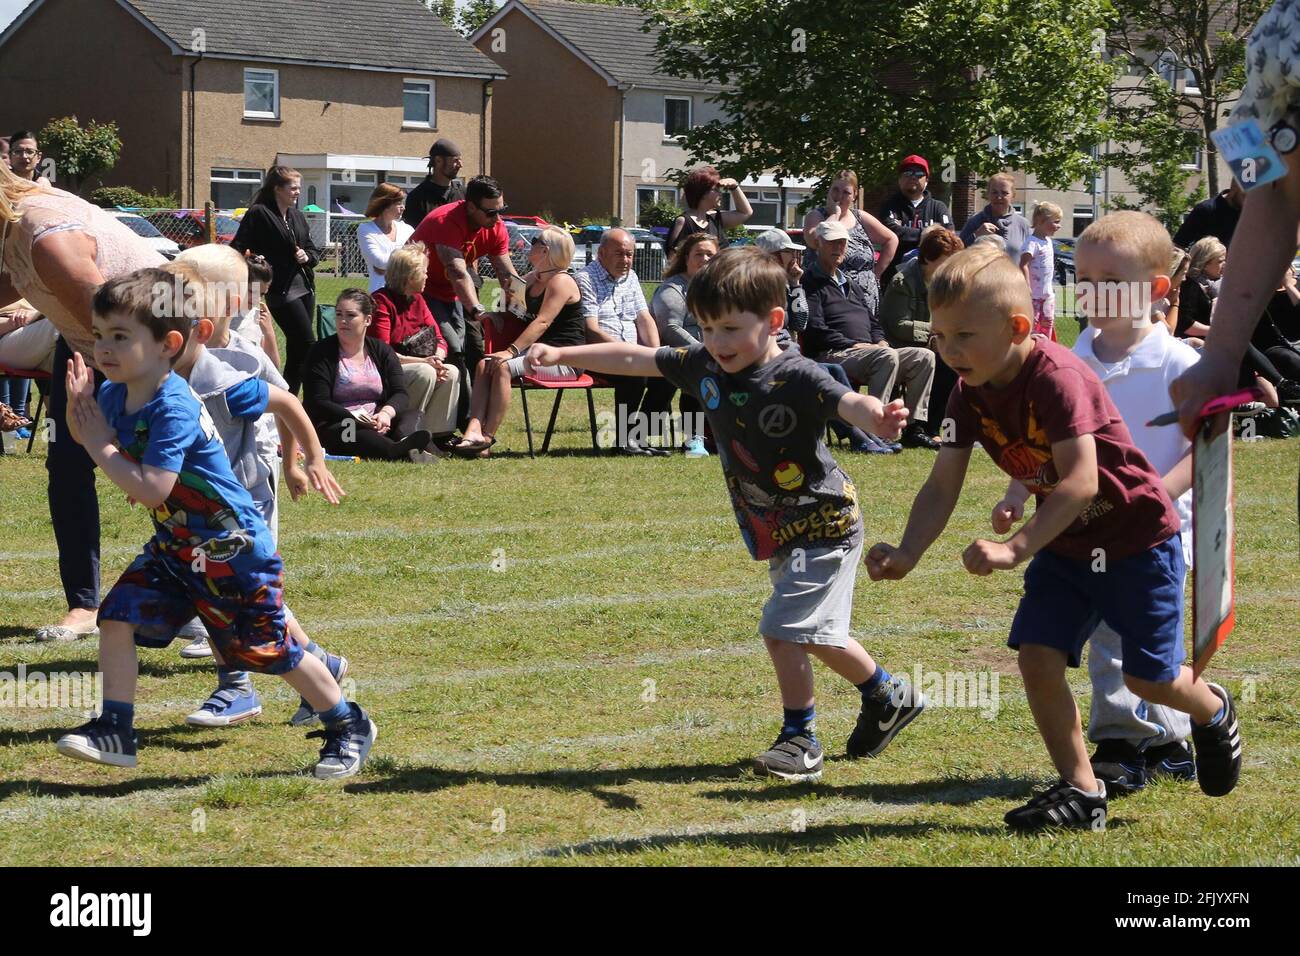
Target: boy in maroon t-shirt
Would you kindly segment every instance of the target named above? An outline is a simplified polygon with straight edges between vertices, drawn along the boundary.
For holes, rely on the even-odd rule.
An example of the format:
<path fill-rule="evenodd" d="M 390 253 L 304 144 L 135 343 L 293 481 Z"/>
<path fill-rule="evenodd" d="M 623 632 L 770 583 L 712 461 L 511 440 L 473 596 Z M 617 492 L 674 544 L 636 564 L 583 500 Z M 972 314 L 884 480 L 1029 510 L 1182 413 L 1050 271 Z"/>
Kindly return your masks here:
<path fill-rule="evenodd" d="M 974 575 L 1010 569 L 1031 558 L 1008 643 L 1015 647 L 1031 710 L 1061 780 L 1005 816 L 1012 830 L 1031 831 L 1057 826 L 1103 829 L 1107 804 L 1105 787 L 1093 774 L 1065 667 L 1078 667 L 1082 645 L 1101 620 L 1121 636 L 1125 684 L 1139 697 L 1192 715 L 1198 776 L 1204 793 L 1218 796 L 1233 790 L 1240 771 L 1241 745 L 1233 703 L 1226 689 L 1205 683 L 1183 664 L 1183 565 L 1178 516 L 1159 475 L 1136 446 L 1104 387 L 1087 366 L 1067 349 L 1030 334 L 1031 298 L 1023 276 L 1000 251 L 980 245 L 956 254 L 933 275 L 928 293 L 937 348 L 961 381 L 950 397 L 943 432 L 944 446 L 913 506 L 901 545 L 876 544 L 865 560 L 872 580 L 903 578 L 942 532 L 960 495 L 974 442 L 978 440 L 1002 470 L 1036 494 L 1036 514 L 1005 542 L 978 540 L 966 547 L 962 563 Z"/>

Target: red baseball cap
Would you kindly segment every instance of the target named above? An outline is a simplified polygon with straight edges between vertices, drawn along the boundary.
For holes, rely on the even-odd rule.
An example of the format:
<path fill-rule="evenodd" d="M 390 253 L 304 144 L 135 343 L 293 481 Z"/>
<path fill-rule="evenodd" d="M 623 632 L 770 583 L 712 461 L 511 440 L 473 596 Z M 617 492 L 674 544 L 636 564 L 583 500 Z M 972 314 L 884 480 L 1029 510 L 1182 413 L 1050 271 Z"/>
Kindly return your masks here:
<path fill-rule="evenodd" d="M 913 154 L 906 157 L 900 163 L 898 168 L 900 172 L 911 166 L 919 167 L 924 170 L 928 177 L 930 171 L 928 162 L 920 155 Z"/>

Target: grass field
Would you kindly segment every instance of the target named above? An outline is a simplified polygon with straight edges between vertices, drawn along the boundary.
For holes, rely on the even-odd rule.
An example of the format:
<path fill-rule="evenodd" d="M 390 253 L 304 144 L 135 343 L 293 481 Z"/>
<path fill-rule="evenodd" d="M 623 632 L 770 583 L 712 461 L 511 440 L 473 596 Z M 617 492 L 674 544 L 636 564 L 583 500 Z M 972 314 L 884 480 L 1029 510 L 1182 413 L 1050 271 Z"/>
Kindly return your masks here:
<path fill-rule="evenodd" d="M 1019 572 L 975 579 L 960 568 L 959 552 L 985 525 L 1004 482 L 981 454 L 952 525 L 911 578 L 885 586 L 859 575 L 852 630 L 892 672 L 975 672 L 998 681 L 997 711 L 936 706 L 911 725 L 877 761 L 829 760 L 820 784 L 792 786 L 755 778 L 748 762 L 774 738 L 780 714 L 774 679 L 755 627 L 768 576 L 740 545 L 715 460 L 606 458 L 588 455 L 584 402 L 568 397 L 553 457 L 528 460 L 517 406 L 500 435 L 504 453 L 488 461 L 430 465 L 339 464 L 335 471 L 350 495 L 336 510 L 319 498 L 283 505 L 281 523 L 288 599 L 312 635 L 352 660 L 353 693 L 380 725 L 376 749 L 363 775 L 336 785 L 311 780 L 316 745 L 286 723 L 297 701 L 278 680 L 257 677 L 266 712 L 254 722 L 220 731 L 189 728 L 182 719 L 210 691 L 211 671 L 171 650 L 141 652 L 139 768 L 123 772 L 60 758 L 52 742 L 81 718 L 69 710 L 0 710 L 0 838 L 10 864 L 494 864 L 1296 864 L 1300 827 L 1293 810 L 1300 788 L 1295 701 L 1300 690 L 1295 479 L 1299 441 L 1238 445 L 1238 628 L 1210 671 L 1238 694 L 1247 760 L 1238 791 L 1213 801 L 1192 785 L 1159 784 L 1111 806 L 1108 831 L 1013 839 L 1000 817 L 1051 774 L 1004 638 L 1021 586 Z M 93 671 L 94 643 L 35 645 L 29 632 L 58 619 L 62 601 L 39 456 L 0 458 L 0 671 Z M 918 450 L 882 459 L 835 450 L 863 498 L 867 539 L 896 539 L 931 458 Z M 150 532 L 148 519 L 101 477 L 104 582 L 110 585 Z M 857 712 L 857 691 L 819 668 L 819 734 L 837 759 Z M 1086 674 L 1075 671 L 1072 682 L 1086 703 Z"/>

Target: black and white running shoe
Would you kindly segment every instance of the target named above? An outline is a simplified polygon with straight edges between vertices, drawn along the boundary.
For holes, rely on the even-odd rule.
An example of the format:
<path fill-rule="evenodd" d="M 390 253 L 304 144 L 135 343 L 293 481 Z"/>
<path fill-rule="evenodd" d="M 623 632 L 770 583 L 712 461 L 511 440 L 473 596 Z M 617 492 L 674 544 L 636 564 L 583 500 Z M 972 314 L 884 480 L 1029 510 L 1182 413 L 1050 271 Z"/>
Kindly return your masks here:
<path fill-rule="evenodd" d="M 1149 780 L 1164 778 L 1186 781 L 1196 780 L 1195 760 L 1191 749 L 1185 741 L 1176 741 L 1162 746 L 1148 748 L 1143 753 L 1146 765 L 1146 773 Z"/>
<path fill-rule="evenodd" d="M 847 743 L 846 755 L 853 759 L 878 756 L 901 730 L 924 710 L 926 703 L 924 695 L 899 676 L 891 676 L 889 680 L 881 683 L 863 703 L 856 725 Z"/>
<path fill-rule="evenodd" d="M 1195 747 L 1195 768 L 1202 791 L 1209 796 L 1224 796 L 1234 789 L 1239 778 L 1241 766 L 1242 742 L 1234 703 L 1229 692 L 1219 685 L 1210 682 L 1208 686 L 1224 701 L 1224 715 L 1216 725 L 1203 727 L 1192 724 L 1192 737 Z"/>
<path fill-rule="evenodd" d="M 755 772 L 761 775 L 769 775 L 796 782 L 813 782 L 821 777 L 824 760 L 823 749 L 817 741 L 802 734 L 782 734 L 766 752 L 755 758 L 754 765 Z"/>
<path fill-rule="evenodd" d="M 112 766 L 129 768 L 137 766 L 137 736 L 134 730 L 123 732 L 113 722 L 97 717 L 61 737 L 55 746 L 60 754 L 78 759 Z"/>
<path fill-rule="evenodd" d="M 1049 788 L 1034 795 L 1026 804 L 1007 813 L 1003 819 L 1014 832 L 1031 833 L 1053 828 L 1105 829 L 1107 808 L 1106 785 L 1099 780 L 1100 794 L 1088 794 L 1061 780 Z"/>
<path fill-rule="evenodd" d="M 1124 740 L 1110 739 L 1100 741 L 1090 761 L 1094 775 L 1105 784 L 1109 796 L 1118 798 L 1140 791 L 1147 783 L 1146 759 L 1136 746 Z"/>

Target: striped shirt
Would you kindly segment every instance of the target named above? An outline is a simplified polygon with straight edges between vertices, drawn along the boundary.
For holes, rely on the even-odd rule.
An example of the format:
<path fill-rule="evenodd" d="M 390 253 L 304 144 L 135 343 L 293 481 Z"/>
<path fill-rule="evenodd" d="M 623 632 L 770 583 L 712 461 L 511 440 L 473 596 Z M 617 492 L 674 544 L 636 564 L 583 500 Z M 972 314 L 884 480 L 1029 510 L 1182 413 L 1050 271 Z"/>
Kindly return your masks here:
<path fill-rule="evenodd" d="M 636 344 L 638 338 L 636 324 L 637 315 L 648 308 L 640 282 L 635 272 L 631 270 L 620 279 L 615 280 L 597 259 L 576 274 L 584 317 L 595 316 L 600 329 L 617 340 Z"/>

